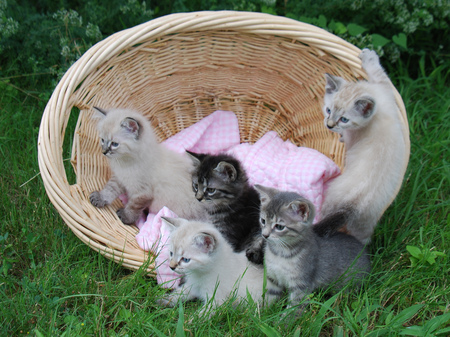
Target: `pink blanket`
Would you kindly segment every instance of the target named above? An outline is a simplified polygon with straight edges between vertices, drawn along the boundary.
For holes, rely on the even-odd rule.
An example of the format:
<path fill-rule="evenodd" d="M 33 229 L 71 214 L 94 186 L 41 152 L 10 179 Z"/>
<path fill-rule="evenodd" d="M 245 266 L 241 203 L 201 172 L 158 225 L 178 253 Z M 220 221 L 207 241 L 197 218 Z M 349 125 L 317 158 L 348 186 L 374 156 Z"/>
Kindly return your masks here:
<path fill-rule="evenodd" d="M 320 214 L 325 183 L 340 173 L 338 166 L 331 160 L 316 150 L 296 146 L 289 141 L 283 141 L 276 132 L 270 131 L 254 144 L 240 144 L 238 121 L 234 113 L 227 111 L 217 111 L 162 143 L 176 152 L 182 153 L 186 150 L 198 153 L 217 154 L 221 152 L 226 152 L 233 155 L 241 161 L 249 177 L 250 184 L 259 184 L 283 190 L 296 192 L 312 201 L 317 210 L 316 214 Z M 149 214 L 147 218 L 141 217 L 137 224 L 140 231 L 135 238 L 142 249 L 152 251 L 156 254 L 157 280 L 164 287 L 177 287 L 180 277 L 168 267 L 169 252 L 166 244 L 169 236 L 169 231 L 161 220 L 161 216 L 177 217 L 175 213 L 165 207 L 156 214 Z"/>

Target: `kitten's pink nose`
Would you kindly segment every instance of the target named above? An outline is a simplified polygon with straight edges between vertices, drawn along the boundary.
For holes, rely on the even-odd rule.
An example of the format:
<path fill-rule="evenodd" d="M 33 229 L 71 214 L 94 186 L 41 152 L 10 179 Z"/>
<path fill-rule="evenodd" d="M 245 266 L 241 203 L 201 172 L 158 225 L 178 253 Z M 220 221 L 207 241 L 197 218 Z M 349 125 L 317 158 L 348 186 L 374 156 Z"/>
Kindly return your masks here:
<path fill-rule="evenodd" d="M 327 126 L 329 129 L 333 128 L 336 124 L 331 120 L 328 120 L 327 122 Z"/>

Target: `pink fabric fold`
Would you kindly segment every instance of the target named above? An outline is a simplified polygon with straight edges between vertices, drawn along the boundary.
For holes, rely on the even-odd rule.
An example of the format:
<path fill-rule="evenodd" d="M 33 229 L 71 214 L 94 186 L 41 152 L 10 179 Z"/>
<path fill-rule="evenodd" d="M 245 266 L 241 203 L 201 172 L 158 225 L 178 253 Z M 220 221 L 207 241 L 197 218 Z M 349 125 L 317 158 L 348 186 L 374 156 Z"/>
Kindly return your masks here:
<path fill-rule="evenodd" d="M 157 283 L 167 288 L 174 288 L 178 286 L 180 278 L 180 276 L 169 268 L 169 252 L 168 241 L 170 234 L 170 230 L 165 222 L 160 217 L 169 217 L 174 218 L 179 217 L 167 207 L 163 207 L 157 214 L 149 213 L 146 219 L 143 215 L 136 224 L 140 231 L 136 236 L 136 240 L 141 248 L 147 251 L 151 251 L 156 255 L 155 260 Z"/>
<path fill-rule="evenodd" d="M 283 190 L 296 192 L 312 201 L 317 210 L 316 214 L 320 214 L 324 189 L 326 182 L 340 173 L 338 166 L 331 160 L 316 150 L 296 146 L 289 141 L 283 141 L 274 131 L 270 131 L 254 144 L 240 144 L 239 126 L 237 118 L 233 112 L 225 111 L 217 111 L 163 142 L 163 144 L 172 150 L 181 153 L 187 150 L 197 153 L 217 154 L 223 152 L 233 155 L 241 161 L 248 175 L 250 184 L 259 184 Z M 165 207 L 156 214 L 149 214 L 147 218 L 141 217 L 137 224 L 140 231 L 136 238 L 141 248 L 145 250 L 150 250 L 156 254 L 157 278 L 158 283 L 167 288 L 176 287 L 179 283 L 179 275 L 173 272 L 168 265 L 169 252 L 167 243 L 169 236 L 169 230 L 161 219 L 161 216 L 177 217 L 172 211 Z"/>

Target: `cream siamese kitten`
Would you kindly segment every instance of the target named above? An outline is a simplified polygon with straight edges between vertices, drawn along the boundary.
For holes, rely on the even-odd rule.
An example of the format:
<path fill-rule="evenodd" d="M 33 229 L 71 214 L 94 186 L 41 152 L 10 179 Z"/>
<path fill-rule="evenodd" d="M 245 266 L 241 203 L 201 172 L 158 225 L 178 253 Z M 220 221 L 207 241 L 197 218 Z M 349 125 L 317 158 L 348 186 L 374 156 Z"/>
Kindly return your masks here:
<path fill-rule="evenodd" d="M 195 221 L 189 221 L 179 218 L 162 218 L 172 229 L 169 242 L 170 250 L 170 268 L 184 277 L 184 283 L 165 297 L 159 300 L 159 304 L 165 306 L 175 306 L 178 300 L 185 301 L 196 299 L 202 300 L 204 304 L 203 312 L 207 311 L 210 299 L 213 308 L 223 303 L 231 296 L 236 296 L 237 300 L 247 297 L 247 292 L 252 296 L 253 300 L 258 301 L 262 300 L 264 271 L 263 266 L 250 263 L 244 252 L 236 253 L 218 230 L 211 224 Z"/>
<path fill-rule="evenodd" d="M 98 130 L 103 154 L 109 159 L 112 175 L 110 179 L 101 191 L 94 191 L 90 196 L 91 203 L 97 207 L 103 207 L 114 201 L 120 195 L 126 192 L 128 201 L 125 207 L 118 210 L 117 214 L 124 224 L 133 224 L 139 217 L 142 211 L 148 208 L 150 212 L 156 213 L 165 205 L 178 215 L 188 218 L 204 219 L 206 213 L 191 191 L 191 173 L 193 169 L 192 161 L 184 154 L 179 154 L 172 151 L 159 144 L 149 121 L 141 114 L 132 110 L 120 109 L 105 110 L 98 108 L 94 108 L 98 122 Z"/>
<path fill-rule="evenodd" d="M 329 182 L 324 198 L 324 202 L 321 213 L 322 219 L 314 230 L 321 235 L 330 235 L 346 222 L 348 232 L 365 244 L 370 240 L 377 222 L 400 188 L 404 172 L 404 158 L 407 150 L 402 131 L 403 126 L 390 81 L 380 64 L 378 54 L 365 48 L 360 55 L 362 65 L 368 76 L 368 81 L 348 82 L 341 78 L 327 74 L 324 101 L 324 125 L 332 131 L 339 133 L 346 147 L 345 168 L 341 175 Z"/>

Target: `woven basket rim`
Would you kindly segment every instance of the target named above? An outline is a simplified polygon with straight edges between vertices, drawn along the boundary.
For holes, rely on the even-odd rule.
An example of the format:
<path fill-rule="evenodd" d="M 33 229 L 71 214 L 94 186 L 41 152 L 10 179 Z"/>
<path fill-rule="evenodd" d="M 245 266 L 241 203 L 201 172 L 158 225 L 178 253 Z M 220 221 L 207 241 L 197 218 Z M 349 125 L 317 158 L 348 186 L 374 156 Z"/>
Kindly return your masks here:
<path fill-rule="evenodd" d="M 116 33 L 95 44 L 76 62 L 68 69 L 56 87 L 43 113 L 38 138 L 38 160 L 42 179 L 49 198 L 66 223 L 81 240 L 106 256 L 122 263 L 125 267 L 136 269 L 147 259 L 147 254 L 142 251 L 133 250 L 121 251 L 120 242 L 106 233 L 99 232 L 74 197 L 72 191 L 76 187 L 68 183 L 63 161 L 62 146 L 71 109 L 74 103 L 73 94 L 86 77 L 111 58 L 130 48 L 143 42 L 160 38 L 167 35 L 192 32 L 229 31 L 265 36 L 278 36 L 302 42 L 313 48 L 333 55 L 337 60 L 350 66 L 358 77 L 366 77 L 358 57 L 361 51 L 355 46 L 320 28 L 288 18 L 263 13 L 230 11 L 203 11 L 199 12 L 179 13 L 164 16 Z M 400 95 L 393 85 L 395 96 L 404 124 L 408 125 L 405 107 Z M 405 128 L 404 137 L 408 152 L 405 158 L 404 171 L 409 160 L 409 129 Z M 100 244 L 93 239 L 96 235 L 102 238 L 105 244 Z"/>

